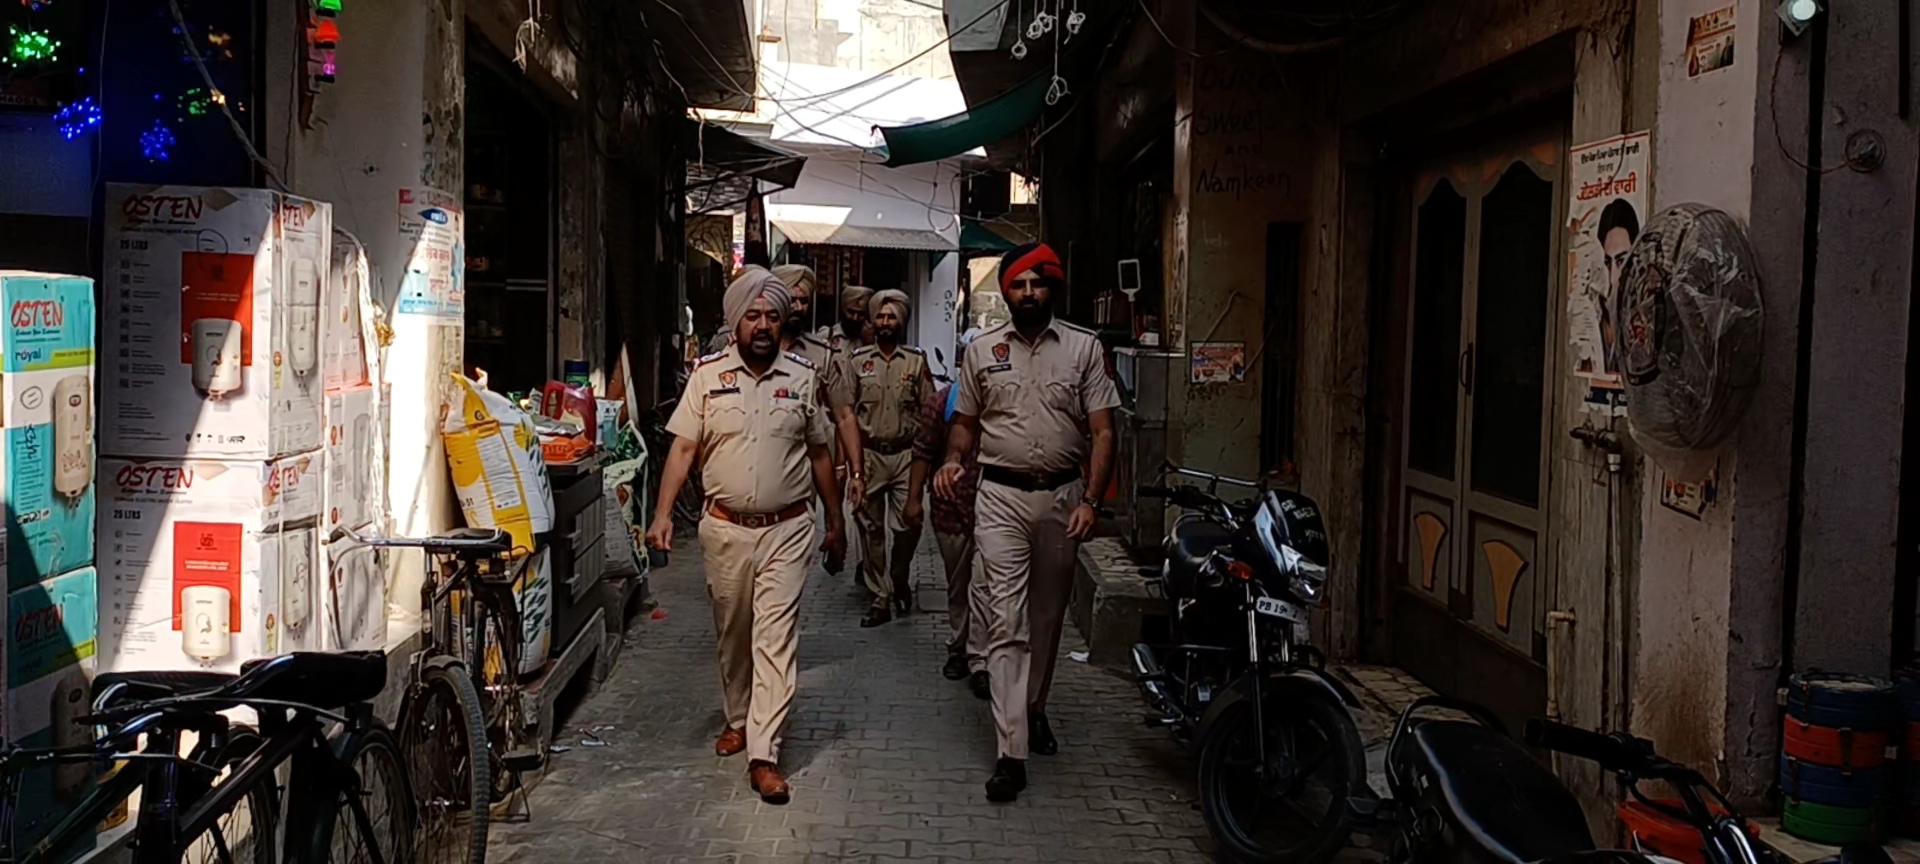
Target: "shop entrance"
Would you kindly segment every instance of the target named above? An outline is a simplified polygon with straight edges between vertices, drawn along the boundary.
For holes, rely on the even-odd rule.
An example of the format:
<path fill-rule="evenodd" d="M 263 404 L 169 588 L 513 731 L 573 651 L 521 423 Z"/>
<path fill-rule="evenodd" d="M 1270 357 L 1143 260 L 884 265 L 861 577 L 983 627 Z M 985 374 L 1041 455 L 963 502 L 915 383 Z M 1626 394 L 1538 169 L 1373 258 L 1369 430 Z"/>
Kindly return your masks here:
<path fill-rule="evenodd" d="M 552 340 L 554 215 L 553 210 L 554 167 L 552 128 L 543 102 L 507 63 L 476 46 L 467 65 L 465 129 L 466 307 L 465 364 L 469 375 L 485 369 L 492 390 L 517 393 L 536 389 L 557 376 Z"/>
<path fill-rule="evenodd" d="M 1549 345 L 1563 203 L 1563 137 L 1550 128 L 1484 146 L 1423 166 L 1412 183 L 1410 259 L 1395 270 L 1411 275 L 1411 298 L 1400 492 L 1401 572 L 1391 592 L 1393 660 L 1443 693 L 1480 702 L 1512 720 L 1537 715 L 1547 699 L 1545 613 L 1554 596 L 1554 570 L 1546 565 L 1548 429 L 1552 356 Z"/>

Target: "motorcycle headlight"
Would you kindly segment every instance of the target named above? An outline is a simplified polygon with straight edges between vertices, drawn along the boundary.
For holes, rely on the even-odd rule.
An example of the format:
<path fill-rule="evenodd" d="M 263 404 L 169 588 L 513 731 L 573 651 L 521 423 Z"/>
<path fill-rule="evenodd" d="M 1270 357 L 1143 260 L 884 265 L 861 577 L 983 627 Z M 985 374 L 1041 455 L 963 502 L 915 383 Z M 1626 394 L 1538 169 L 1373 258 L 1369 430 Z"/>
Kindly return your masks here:
<path fill-rule="evenodd" d="M 1281 555 L 1290 590 L 1303 602 L 1318 605 L 1323 597 L 1327 574 L 1325 566 L 1309 560 L 1292 548 L 1283 546 Z"/>

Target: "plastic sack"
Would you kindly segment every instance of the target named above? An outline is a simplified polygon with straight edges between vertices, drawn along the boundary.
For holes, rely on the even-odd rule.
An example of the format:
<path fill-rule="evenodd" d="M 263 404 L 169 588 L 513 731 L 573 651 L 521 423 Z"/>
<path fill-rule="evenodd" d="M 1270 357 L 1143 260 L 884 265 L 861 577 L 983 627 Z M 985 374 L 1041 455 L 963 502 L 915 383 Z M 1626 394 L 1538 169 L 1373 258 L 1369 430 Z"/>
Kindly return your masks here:
<path fill-rule="evenodd" d="M 635 545 L 635 531 L 644 531 L 647 516 L 642 505 L 642 496 L 637 493 L 636 486 L 644 487 L 647 482 L 647 456 L 634 429 L 630 426 L 619 434 L 612 461 L 603 466 L 604 493 L 606 502 L 603 546 L 605 551 L 604 571 L 607 576 L 633 576 L 648 573 L 648 560 L 642 549 Z"/>
<path fill-rule="evenodd" d="M 1762 295 L 1754 255 L 1743 227 L 1727 213 L 1699 204 L 1681 204 L 1662 211 L 1645 225 L 1626 264 L 1617 301 L 1621 360 L 1631 435 L 1652 459 L 1682 480 L 1701 476 L 1712 463 L 1715 449 L 1731 436 L 1750 403 L 1759 378 L 1762 353 Z"/>
<path fill-rule="evenodd" d="M 530 552 L 535 549 L 535 535 L 552 529 L 553 511 L 551 487 L 532 417 L 504 396 L 487 389 L 484 376 L 476 381 L 454 372 L 458 402 L 446 413 L 442 433 L 456 495 L 469 526 L 504 529 L 512 536 L 515 547 Z"/>

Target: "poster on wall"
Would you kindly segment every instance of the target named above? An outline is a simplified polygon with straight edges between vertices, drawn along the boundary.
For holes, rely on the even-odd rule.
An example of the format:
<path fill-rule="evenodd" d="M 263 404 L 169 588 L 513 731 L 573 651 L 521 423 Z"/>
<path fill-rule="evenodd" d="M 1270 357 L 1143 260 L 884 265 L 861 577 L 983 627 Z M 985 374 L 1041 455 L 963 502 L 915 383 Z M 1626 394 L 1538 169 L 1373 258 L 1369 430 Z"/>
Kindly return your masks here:
<path fill-rule="evenodd" d="M 1704 479 L 1692 482 L 1680 481 L 1662 471 L 1660 498 L 1662 506 L 1695 519 L 1701 519 L 1709 505 L 1717 498 L 1717 465 Z"/>
<path fill-rule="evenodd" d="M 413 315 L 464 323 L 464 282 L 465 260 L 463 215 L 459 199 L 450 193 L 428 188 L 401 188 L 398 194 L 398 230 L 410 249 L 409 260 L 403 275 L 396 310 L 396 315 Z"/>
<path fill-rule="evenodd" d="M 1688 38 L 1686 49 L 1687 71 L 1690 79 L 1731 66 L 1734 62 L 1736 6 L 1731 5 L 1689 19 Z"/>
<path fill-rule="evenodd" d="M 1245 342 L 1194 342 L 1191 348 L 1191 384 L 1244 383 L 1246 366 Z"/>
<path fill-rule="evenodd" d="M 1586 381 L 1585 410 L 1605 417 L 1625 414 L 1625 394 L 1620 376 L 1615 299 L 1621 274 L 1646 212 L 1650 132 L 1638 132 L 1578 146 L 1569 150 L 1572 190 L 1568 220 L 1568 320 L 1574 374 Z"/>

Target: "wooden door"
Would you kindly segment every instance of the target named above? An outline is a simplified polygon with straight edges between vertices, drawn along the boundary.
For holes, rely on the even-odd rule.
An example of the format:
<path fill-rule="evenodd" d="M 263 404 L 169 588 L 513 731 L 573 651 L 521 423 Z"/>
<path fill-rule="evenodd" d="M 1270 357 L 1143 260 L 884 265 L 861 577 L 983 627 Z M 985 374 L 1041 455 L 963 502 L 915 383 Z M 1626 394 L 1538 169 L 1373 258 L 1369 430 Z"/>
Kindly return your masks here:
<path fill-rule="evenodd" d="M 1393 643 L 1396 662 L 1444 693 L 1485 703 L 1513 722 L 1540 713 L 1545 701 L 1545 614 L 1554 592 L 1546 562 L 1548 433 L 1554 352 L 1549 349 L 1563 203 L 1563 139 L 1556 131 L 1537 133 L 1433 165 L 1421 173 L 1412 191 L 1411 302 L 1401 493 L 1404 573 L 1396 588 Z"/>

